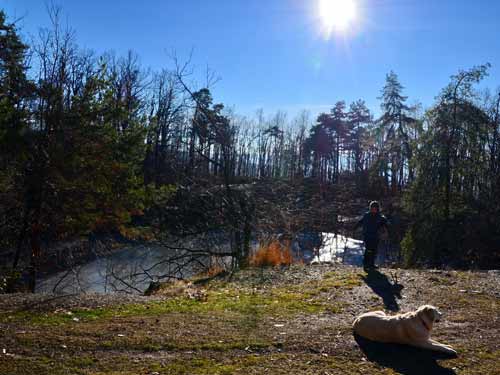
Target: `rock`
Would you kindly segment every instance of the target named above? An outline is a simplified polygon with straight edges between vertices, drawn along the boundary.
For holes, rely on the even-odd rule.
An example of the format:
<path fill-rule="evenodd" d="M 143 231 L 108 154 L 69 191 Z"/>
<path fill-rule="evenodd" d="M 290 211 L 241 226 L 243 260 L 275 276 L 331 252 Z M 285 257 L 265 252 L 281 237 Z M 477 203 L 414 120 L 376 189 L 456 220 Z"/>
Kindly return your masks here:
<path fill-rule="evenodd" d="M 145 289 L 144 295 L 148 296 L 152 295 L 160 289 L 162 284 L 159 282 L 152 281 L 146 290 Z"/>

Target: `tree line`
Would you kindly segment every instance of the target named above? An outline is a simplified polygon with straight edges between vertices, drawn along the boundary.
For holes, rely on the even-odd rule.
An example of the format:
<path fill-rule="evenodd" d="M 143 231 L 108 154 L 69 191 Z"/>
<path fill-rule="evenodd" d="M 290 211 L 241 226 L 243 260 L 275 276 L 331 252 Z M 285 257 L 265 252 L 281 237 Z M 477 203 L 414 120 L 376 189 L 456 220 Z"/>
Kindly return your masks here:
<path fill-rule="evenodd" d="M 375 116 L 362 99 L 352 102 L 338 101 L 329 112 L 312 119 L 306 110 L 291 120 L 283 111 L 267 117 L 261 110 L 252 118 L 242 116 L 214 100 L 211 90 L 217 79 L 208 73 L 206 83 L 198 87 L 191 82 L 191 65 L 172 58 L 171 68 L 155 72 L 142 67 L 138 56 L 131 51 L 120 57 L 111 52 L 99 55 L 78 46 L 74 30 L 60 25 L 60 9 L 50 8 L 52 26 L 39 32 L 37 38 L 28 45 L 4 12 L 0 12 L 0 198 L 1 247 L 12 252 L 11 265 L 16 270 L 26 248 L 33 272 L 43 244 L 94 231 L 124 228 L 136 217 L 168 201 L 178 189 L 193 186 L 224 186 L 229 194 L 235 185 L 259 181 L 286 181 L 296 184 L 306 180 L 328 186 L 353 183 L 352 197 L 392 197 L 402 202 L 409 225 L 402 244 L 407 264 L 453 259 L 462 265 L 476 263 L 485 266 L 499 260 L 500 229 L 498 196 L 500 192 L 499 95 L 477 90 L 476 86 L 488 73 L 489 64 L 458 72 L 425 112 L 420 105 L 409 105 L 402 85 L 394 72 L 388 73 L 380 97 L 380 115 Z"/>

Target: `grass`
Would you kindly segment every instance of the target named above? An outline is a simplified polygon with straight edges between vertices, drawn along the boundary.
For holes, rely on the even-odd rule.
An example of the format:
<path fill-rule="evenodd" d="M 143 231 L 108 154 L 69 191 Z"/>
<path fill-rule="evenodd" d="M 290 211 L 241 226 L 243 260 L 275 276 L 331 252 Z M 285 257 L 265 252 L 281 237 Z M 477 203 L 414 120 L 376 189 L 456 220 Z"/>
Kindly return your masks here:
<path fill-rule="evenodd" d="M 281 272 L 272 270 L 256 271 L 251 269 L 236 275 L 232 281 L 217 279 L 200 288 L 200 298 L 190 298 L 180 289 L 164 300 L 152 299 L 148 302 L 96 308 L 55 309 L 47 312 L 23 311 L 0 313 L 0 351 L 3 345 L 13 356 L 0 354 L 0 374 L 80 374 L 84 375 L 137 374 L 288 374 L 398 374 L 400 370 L 368 361 L 353 341 L 351 323 L 356 314 L 383 305 L 382 299 L 363 283 L 363 273 L 353 268 L 292 268 Z M 436 303 L 446 311 L 447 325 L 437 325 L 436 339 L 453 344 L 461 354 L 459 358 L 441 363 L 459 374 L 494 374 L 499 365 L 498 324 L 492 317 L 498 316 L 498 300 L 487 293 L 463 294 L 460 289 L 480 289 L 480 275 L 455 273 L 444 283 L 433 280 L 424 272 L 409 272 L 406 281 L 403 277 L 405 299 L 399 302 L 412 307 L 422 301 Z M 427 288 L 420 287 L 417 282 L 424 282 Z"/>
<path fill-rule="evenodd" d="M 153 316 L 174 313 L 188 313 L 201 314 L 211 312 L 233 312 L 245 315 L 274 315 L 287 316 L 301 313 L 312 314 L 324 311 L 329 307 L 326 303 L 308 298 L 311 294 L 301 293 L 297 291 L 291 292 L 283 288 L 276 288 L 269 292 L 240 289 L 225 288 L 220 290 L 209 290 L 206 300 L 198 300 L 182 296 L 159 302 L 158 301 L 142 304 L 134 304 L 117 307 L 90 309 L 74 309 L 69 313 L 65 311 L 50 313 L 36 313 L 28 311 L 21 311 L 13 313 L 4 313 L 0 315 L 0 322 L 5 323 L 21 322 L 38 325 L 50 325 L 73 324 L 76 320 L 84 322 L 123 317 L 138 316 Z"/>

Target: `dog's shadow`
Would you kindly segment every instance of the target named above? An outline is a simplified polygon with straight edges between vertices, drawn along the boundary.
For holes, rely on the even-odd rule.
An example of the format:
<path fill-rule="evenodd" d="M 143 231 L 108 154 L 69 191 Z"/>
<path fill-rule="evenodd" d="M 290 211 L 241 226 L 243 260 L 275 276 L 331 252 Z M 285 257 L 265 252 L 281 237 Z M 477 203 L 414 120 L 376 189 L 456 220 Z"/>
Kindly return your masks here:
<path fill-rule="evenodd" d="M 385 306 L 387 310 L 394 311 L 399 311 L 399 306 L 396 298 L 401 299 L 401 292 L 404 287 L 403 285 L 396 283 L 391 283 L 387 277 L 387 276 L 375 269 L 369 269 L 366 276 L 363 277 L 364 282 L 378 295 L 382 298 Z"/>
<path fill-rule="evenodd" d="M 455 357 L 446 354 L 404 345 L 379 343 L 368 340 L 358 335 L 354 334 L 355 340 L 368 360 L 376 363 L 382 366 L 391 368 L 399 373 L 406 375 L 453 375 L 457 373 L 454 370 L 442 367 L 437 363 L 437 359 L 450 359 Z"/>

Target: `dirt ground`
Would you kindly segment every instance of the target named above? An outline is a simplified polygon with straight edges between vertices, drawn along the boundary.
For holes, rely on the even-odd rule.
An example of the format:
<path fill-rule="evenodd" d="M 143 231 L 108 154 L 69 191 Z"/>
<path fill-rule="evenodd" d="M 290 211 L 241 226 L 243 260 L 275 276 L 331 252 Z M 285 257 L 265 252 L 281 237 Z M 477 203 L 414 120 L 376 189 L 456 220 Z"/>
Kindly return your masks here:
<path fill-rule="evenodd" d="M 150 374 L 412 374 L 500 374 L 500 273 L 426 270 L 393 270 L 385 269 L 367 274 L 362 269 L 348 266 L 321 265 L 317 266 L 295 266 L 285 269 L 249 269 L 204 283 L 166 285 L 153 296 L 111 295 L 56 296 L 46 295 L 0 295 L 0 374 Z M 434 304 L 444 313 L 443 320 L 435 325 L 433 338 L 453 346 L 460 353 L 457 359 L 441 358 L 430 352 L 397 345 L 377 345 L 354 339 L 351 328 L 352 321 L 359 313 L 380 309 L 392 312 L 412 310 L 422 304 Z"/>

